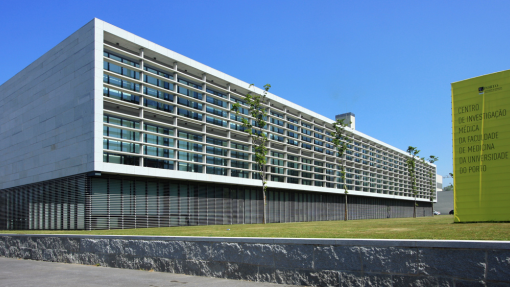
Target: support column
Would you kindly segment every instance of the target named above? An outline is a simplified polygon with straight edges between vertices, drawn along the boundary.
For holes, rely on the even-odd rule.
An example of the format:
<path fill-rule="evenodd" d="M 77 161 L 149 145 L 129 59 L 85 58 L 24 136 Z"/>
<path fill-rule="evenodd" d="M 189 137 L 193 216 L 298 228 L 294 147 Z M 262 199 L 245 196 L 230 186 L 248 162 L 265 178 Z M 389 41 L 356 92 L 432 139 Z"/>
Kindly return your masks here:
<path fill-rule="evenodd" d="M 144 159 L 143 155 L 144 145 L 140 144 L 143 142 L 144 132 L 143 134 L 144 128 L 144 96 L 139 96 L 140 100 L 139 104 L 140 108 L 139 107 L 140 129 L 140 135 L 139 139 L 140 145 L 140 152 L 139 150 L 140 157 L 139 162 L 139 166 L 143 167 L 144 165 Z M 142 47 L 139 52 L 140 58 L 140 69 L 142 70 L 140 73 L 140 80 L 143 84 L 140 84 L 140 94 L 144 95 L 143 94 L 144 86 L 143 81 L 144 83 L 144 50 Z"/>

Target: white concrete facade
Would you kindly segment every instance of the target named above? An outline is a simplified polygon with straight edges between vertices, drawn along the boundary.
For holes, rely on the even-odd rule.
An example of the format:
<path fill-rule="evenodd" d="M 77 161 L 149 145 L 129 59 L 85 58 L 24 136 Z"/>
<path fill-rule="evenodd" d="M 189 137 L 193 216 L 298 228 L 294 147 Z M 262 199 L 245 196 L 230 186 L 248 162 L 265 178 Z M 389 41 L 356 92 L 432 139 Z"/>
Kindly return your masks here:
<path fill-rule="evenodd" d="M 7 156 L 0 164 L 0 189 L 91 171 L 140 176 L 145 176 L 230 184 L 260 186 L 260 180 L 253 178 L 250 142 L 245 133 L 232 127 L 237 123 L 229 109 L 232 102 L 249 92 L 261 94 L 263 90 L 172 51 L 98 19 L 94 19 L 0 87 L 1 154 Z M 277 164 L 270 164 L 276 171 L 270 171 L 269 187 L 284 189 L 331 193 L 344 193 L 339 187 L 338 166 L 341 162 L 336 157 L 333 148 L 327 146 L 328 132 L 332 132 L 333 120 L 272 94 L 268 94 L 269 124 L 268 133 L 275 137 L 270 144 L 269 163 L 273 158 Z M 353 129 L 346 128 L 352 144 L 342 160 L 347 168 L 350 194 L 355 195 L 414 200 L 405 163 L 407 156 L 405 152 Z M 428 202 L 434 188 L 428 175 L 435 172 L 435 165 L 417 162 L 418 201 Z M 219 147 L 206 143 L 207 136 L 224 141 L 227 146 L 221 146 L 228 154 L 218 156 L 208 152 L 206 147 Z M 130 165 L 104 162 L 105 153 L 136 159 L 137 165 Z M 136 139 L 120 138 L 103 133 L 106 127 L 136 133 Z M 138 129 L 103 122 L 105 115 L 138 123 Z M 147 160 L 171 161 L 173 169 L 145 167 Z M 145 135 L 159 136 L 173 142 L 172 146 L 150 143 L 143 139 Z M 103 147 L 106 143 L 126 144 L 138 151 L 132 153 Z M 144 123 L 171 130 L 172 134 L 164 135 L 144 130 Z M 104 68 L 105 62 L 140 76 L 133 78 Z M 171 95 L 172 101 L 156 98 L 144 92 L 145 88 Z M 160 110 L 144 104 L 144 99 L 172 107 L 171 111 Z M 143 80 L 146 75 L 173 86 L 166 89 Z M 110 90 L 127 94 L 139 101 L 128 101 L 110 96 Z M 199 152 L 179 147 L 180 141 L 203 146 Z M 103 55 L 104 51 L 133 62 L 140 66 L 134 66 Z M 202 166 L 201 173 L 179 170 L 183 165 Z M 121 81 L 121 88 L 103 80 L 106 74 Z M 201 136 L 201 140 L 182 139 L 178 132 Z M 200 94 L 200 99 L 183 94 L 178 87 Z M 224 161 L 226 165 L 207 163 L 208 156 Z M 197 113 L 201 115 L 195 119 L 179 114 L 179 109 L 187 113 Z M 224 169 L 225 175 L 210 174 L 208 168 Z M 181 104 L 178 99 L 195 102 L 195 108 Z M 180 83 L 181 79 L 190 81 L 201 88 L 196 88 Z M 226 107 L 211 104 L 207 98 L 226 103 Z M 144 66 L 165 73 L 167 77 L 147 71 Z M 138 90 L 125 89 L 125 82 L 139 86 Z M 147 154 L 146 147 L 158 149 L 158 155 Z M 241 144 L 250 147 L 246 150 L 233 148 L 232 144 Z M 231 156 L 236 152 L 249 155 L 244 159 Z M 247 178 L 233 176 L 234 172 L 244 174 Z M 166 150 L 167 156 L 159 156 L 159 150 Z M 179 158 L 186 153 L 194 159 Z M 105 88 L 109 89 L 108 96 L 103 93 Z M 208 88 L 223 95 L 211 93 Z M 233 162 L 244 165 L 234 167 Z M 290 129 L 289 125 L 295 126 L 297 130 Z"/>
<path fill-rule="evenodd" d="M 94 128 L 92 115 L 95 101 L 93 89 L 94 69 L 94 49 L 95 21 L 91 21 L 6 82 L 0 85 L 0 189 L 52 179 L 93 170 L 94 166 L 93 151 Z"/>

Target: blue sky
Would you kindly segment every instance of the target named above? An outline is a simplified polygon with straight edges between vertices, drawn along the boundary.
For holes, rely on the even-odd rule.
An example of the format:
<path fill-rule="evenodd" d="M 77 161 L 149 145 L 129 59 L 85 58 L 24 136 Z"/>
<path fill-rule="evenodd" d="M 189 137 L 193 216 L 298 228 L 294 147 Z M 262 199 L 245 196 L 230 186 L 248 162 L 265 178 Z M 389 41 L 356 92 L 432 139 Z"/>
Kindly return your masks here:
<path fill-rule="evenodd" d="M 445 175 L 452 171 L 451 102 L 450 83 L 477 76 L 510 68 L 510 38 L 507 33 L 510 26 L 510 1 L 259 1 L 15 1 L 5 0 L 0 3 L 0 38 L 3 63 L 0 72 L 0 83 L 4 82 L 89 21 L 96 17 L 261 88 L 266 82 L 272 85 L 271 92 L 332 119 L 338 113 L 355 112 L 357 130 L 404 150 L 410 145 L 418 147 L 422 156 L 437 155 L 438 174 Z"/>

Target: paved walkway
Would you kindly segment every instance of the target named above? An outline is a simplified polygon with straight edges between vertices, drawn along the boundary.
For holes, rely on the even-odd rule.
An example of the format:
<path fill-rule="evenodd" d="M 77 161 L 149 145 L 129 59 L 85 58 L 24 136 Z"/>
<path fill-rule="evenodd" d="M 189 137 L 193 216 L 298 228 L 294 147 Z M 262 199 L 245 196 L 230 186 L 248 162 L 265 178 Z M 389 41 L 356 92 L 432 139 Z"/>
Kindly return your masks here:
<path fill-rule="evenodd" d="M 69 264 L 27 260 L 0 257 L 0 286 L 71 286 L 75 287 L 96 286 L 120 286 L 124 287 L 139 286 L 161 287 L 166 286 L 217 286 L 221 287 L 238 286 L 258 287 L 265 286 L 289 286 L 283 285 L 213 278 L 158 272 L 153 272 L 93 266 L 74 264 Z"/>

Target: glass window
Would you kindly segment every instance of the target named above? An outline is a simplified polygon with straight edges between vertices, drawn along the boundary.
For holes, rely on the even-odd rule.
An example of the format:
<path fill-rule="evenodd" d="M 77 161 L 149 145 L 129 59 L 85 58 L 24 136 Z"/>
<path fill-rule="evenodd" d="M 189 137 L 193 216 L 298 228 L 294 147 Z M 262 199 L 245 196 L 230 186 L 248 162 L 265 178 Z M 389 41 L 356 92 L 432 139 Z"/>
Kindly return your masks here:
<path fill-rule="evenodd" d="M 189 118 L 197 120 L 202 121 L 203 117 L 204 116 L 200 113 L 190 111 L 185 109 L 179 108 L 178 109 L 178 115 L 180 115 Z"/>
<path fill-rule="evenodd" d="M 144 154 L 149 155 L 163 157 L 170 158 L 174 158 L 174 151 L 172 150 L 161 148 L 154 147 L 150 146 L 145 146 L 144 149 Z"/>
<path fill-rule="evenodd" d="M 173 170 L 174 168 L 174 161 L 163 160 L 157 159 L 148 158 L 144 158 L 144 166 L 146 167 L 157 168 Z"/>
<path fill-rule="evenodd" d="M 232 177 L 249 178 L 249 173 L 248 171 L 238 170 L 232 169 L 231 171 L 231 175 Z"/>
<path fill-rule="evenodd" d="M 227 162 L 228 160 L 224 158 L 220 158 L 211 156 L 206 156 L 206 163 L 216 165 L 227 166 Z"/>
<path fill-rule="evenodd" d="M 173 113 L 174 106 L 172 105 L 170 105 L 146 98 L 144 98 L 144 106 L 171 113 L 172 111 Z"/>
<path fill-rule="evenodd" d="M 228 107 L 228 103 L 224 101 L 222 101 L 218 99 L 208 96 L 207 95 L 206 100 L 207 102 L 221 107 L 226 108 Z"/>
<path fill-rule="evenodd" d="M 223 156 L 227 156 L 228 152 L 226 149 L 224 149 L 216 147 L 206 146 L 206 153 L 211 154 L 213 154 Z"/>
<path fill-rule="evenodd" d="M 297 123 L 299 123 L 298 120 L 291 118 L 287 116 L 287 120 L 293 123 L 299 124 Z"/>
<path fill-rule="evenodd" d="M 168 78 L 173 80 L 174 79 L 173 75 L 165 72 L 163 72 L 157 69 L 149 67 L 144 65 L 144 70 L 154 74 L 158 75 L 162 77 Z"/>
<path fill-rule="evenodd" d="M 136 71 L 111 63 L 104 61 L 103 69 L 104 67 L 104 69 L 130 78 L 139 79 L 140 77 L 140 73 Z"/>
<path fill-rule="evenodd" d="M 103 148 L 106 149 L 125 152 L 134 153 L 139 153 L 139 151 L 140 145 L 138 144 L 131 143 L 119 141 L 108 139 L 103 139 Z"/>
<path fill-rule="evenodd" d="M 249 160 L 249 154 L 247 153 L 245 153 L 237 151 L 233 150 L 235 151 L 231 151 L 231 156 L 232 158 L 236 158 L 240 159 Z"/>
<path fill-rule="evenodd" d="M 248 162 L 239 161 L 235 160 L 231 160 L 231 167 L 238 168 L 249 169 L 250 167 L 250 163 Z"/>
<path fill-rule="evenodd" d="M 207 115 L 206 118 L 206 122 L 216 125 L 220 126 L 224 126 L 226 127 L 228 123 L 225 121 L 221 119 L 215 118 Z"/>
<path fill-rule="evenodd" d="M 103 162 L 113 163 L 120 164 L 131 165 L 138 166 L 139 164 L 139 157 L 125 155 L 121 155 L 109 153 L 103 153 Z"/>
<path fill-rule="evenodd" d="M 206 173 L 208 174 L 212 174 L 226 176 L 227 174 L 227 169 L 218 167 L 207 166 L 206 169 Z"/>
<path fill-rule="evenodd" d="M 120 56 L 115 53 L 105 50 L 103 54 L 105 57 L 121 62 L 125 64 L 130 65 L 134 67 L 140 67 L 140 65 L 135 60 L 131 60 L 124 56 Z"/>
<path fill-rule="evenodd" d="M 148 87 L 144 87 L 143 90 L 144 94 L 154 97 L 162 99 L 168 101 L 173 101 L 174 95 L 172 94 L 167 93 Z"/>
<path fill-rule="evenodd" d="M 194 134 L 186 132 L 180 131 L 179 130 L 178 136 L 179 138 L 183 138 L 201 142 L 203 140 L 203 136 L 201 135 Z"/>
<path fill-rule="evenodd" d="M 183 160 L 195 162 L 202 162 L 203 160 L 203 156 L 200 154 L 196 154 L 187 152 L 179 151 L 178 154 L 178 159 Z"/>
<path fill-rule="evenodd" d="M 178 104 L 179 104 L 192 108 L 199 110 L 202 110 L 202 103 L 200 103 L 188 100 L 184 98 L 180 97 L 179 96 L 177 100 Z"/>
<path fill-rule="evenodd" d="M 106 87 L 103 87 L 103 95 L 109 97 L 128 102 L 139 104 L 139 96 L 132 95 L 132 94 L 120 91 Z"/>
<path fill-rule="evenodd" d="M 198 173 L 202 173 L 203 171 L 203 167 L 202 165 L 187 163 L 183 162 L 179 162 L 178 165 L 178 169 L 181 171 L 194 172 Z"/>
<path fill-rule="evenodd" d="M 203 150 L 203 146 L 202 144 L 192 143 L 180 140 L 178 142 L 178 147 L 181 149 L 189 150 L 198 152 L 202 152 Z"/>
<path fill-rule="evenodd" d="M 138 91 L 141 89 L 140 88 L 139 84 L 133 83 L 129 81 L 124 80 L 110 75 L 104 74 L 103 77 L 103 82 L 109 84 L 117 86 L 128 90 Z"/>
<path fill-rule="evenodd" d="M 243 150 L 245 151 L 249 151 L 249 146 L 233 142 L 232 144 L 231 142 L 231 147 L 237 149 Z"/>
<path fill-rule="evenodd" d="M 215 95 L 226 99 L 228 97 L 224 94 L 209 88 L 206 88 L 206 92 L 210 93 Z"/>

